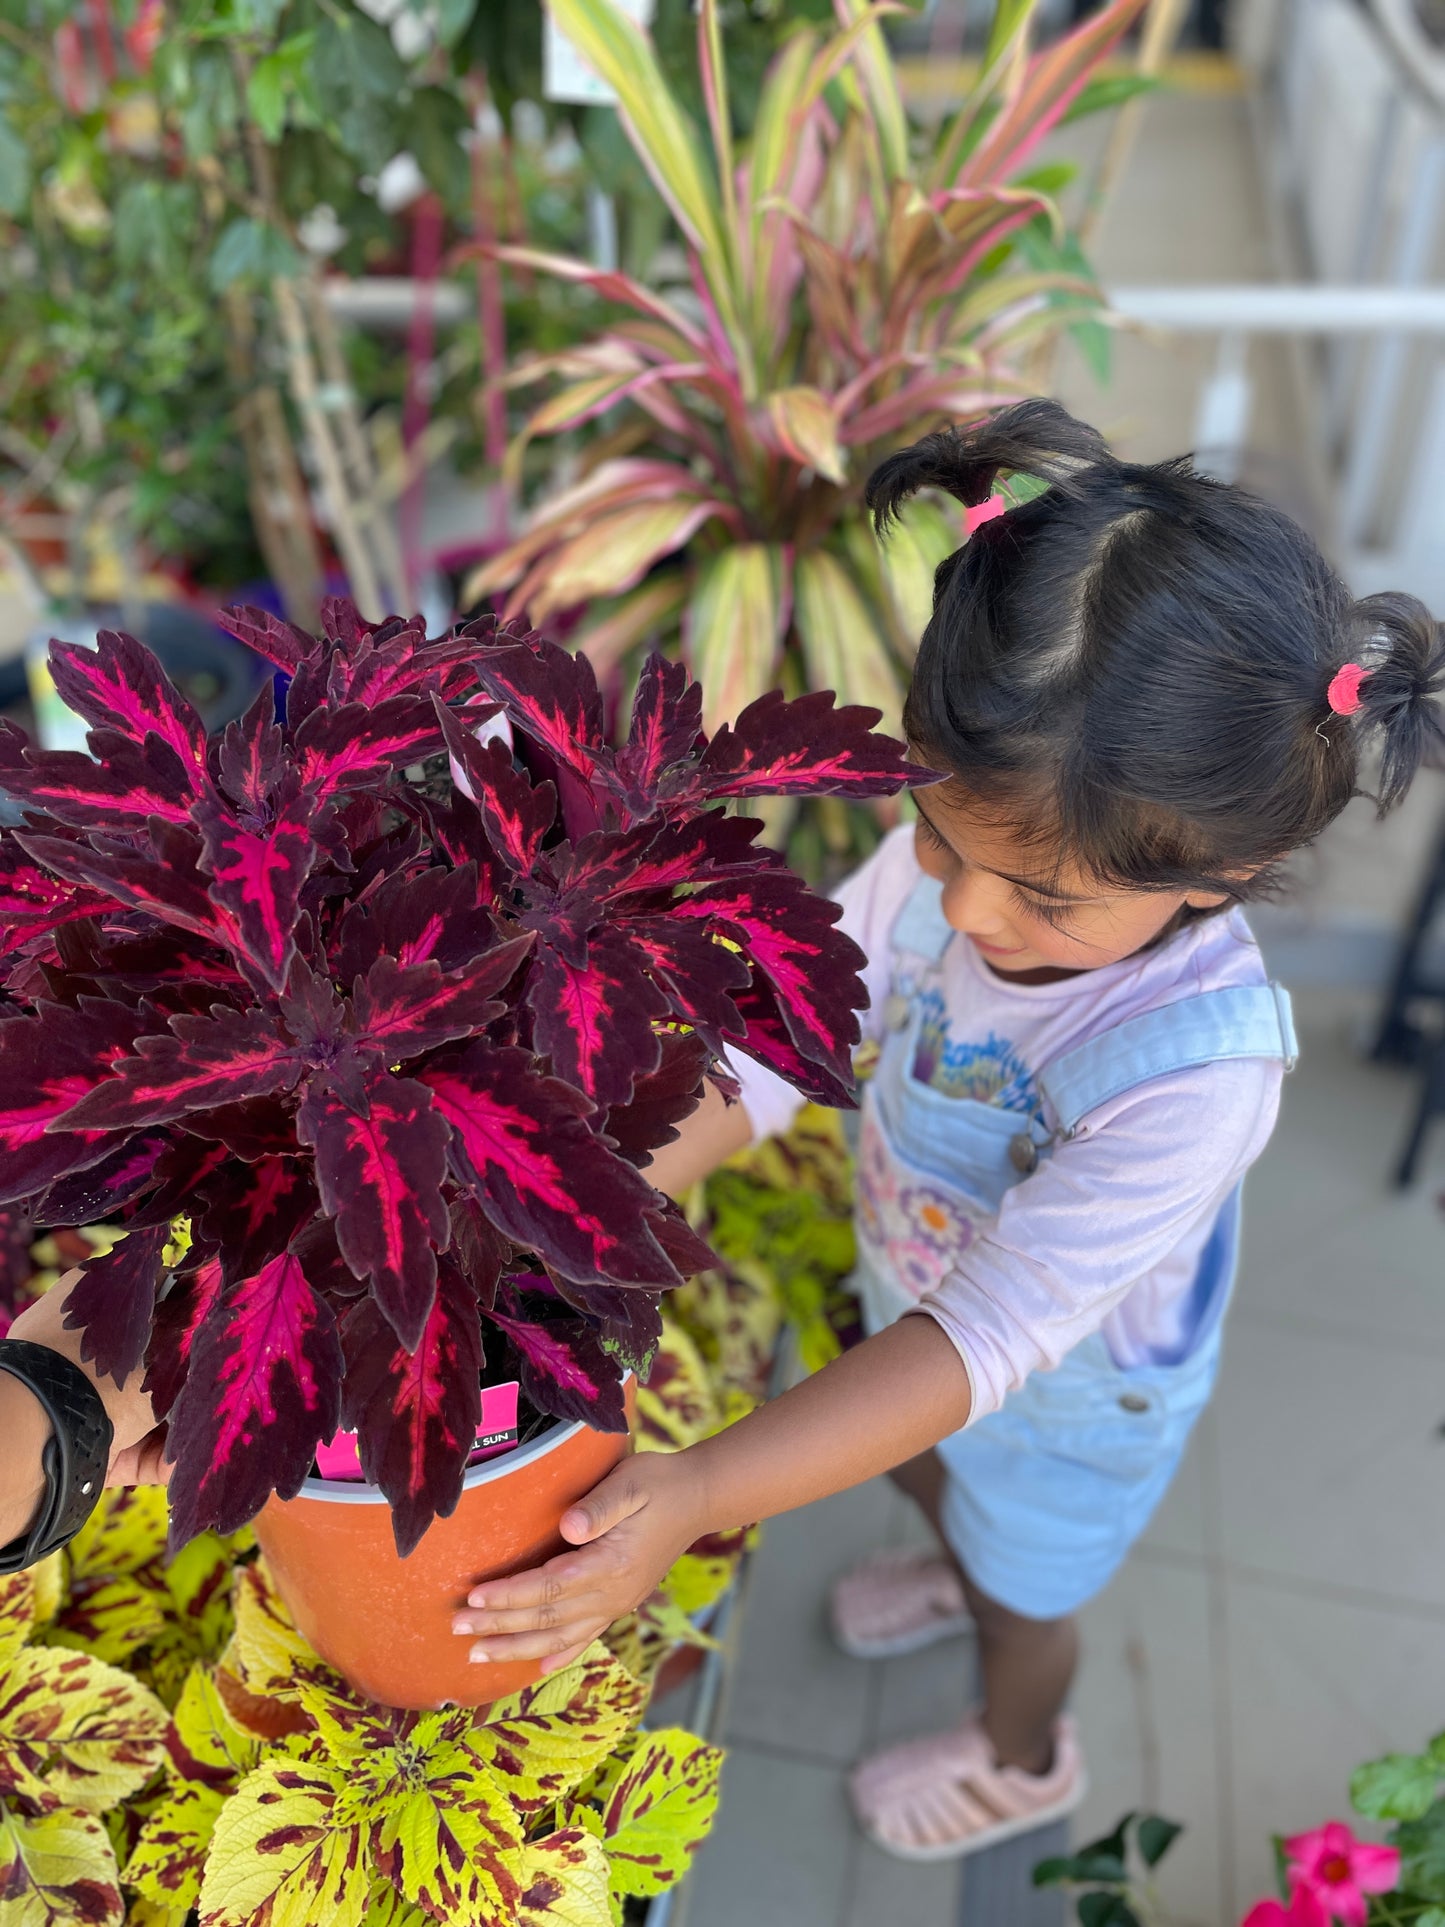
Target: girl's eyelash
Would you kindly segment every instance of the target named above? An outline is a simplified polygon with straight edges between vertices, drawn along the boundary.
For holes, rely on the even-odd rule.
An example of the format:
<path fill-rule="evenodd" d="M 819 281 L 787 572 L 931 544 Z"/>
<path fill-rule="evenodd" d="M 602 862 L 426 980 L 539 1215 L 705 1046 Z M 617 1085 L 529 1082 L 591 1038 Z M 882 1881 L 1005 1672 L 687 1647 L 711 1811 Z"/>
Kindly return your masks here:
<path fill-rule="evenodd" d="M 1059 928 L 1066 924 L 1071 906 L 1035 896 L 1018 885 L 1011 885 L 1011 894 L 1018 907 L 1028 914 L 1038 918 L 1053 927 Z M 920 813 L 917 819 L 918 826 L 933 847 L 952 854 L 952 847 L 928 819 Z"/>

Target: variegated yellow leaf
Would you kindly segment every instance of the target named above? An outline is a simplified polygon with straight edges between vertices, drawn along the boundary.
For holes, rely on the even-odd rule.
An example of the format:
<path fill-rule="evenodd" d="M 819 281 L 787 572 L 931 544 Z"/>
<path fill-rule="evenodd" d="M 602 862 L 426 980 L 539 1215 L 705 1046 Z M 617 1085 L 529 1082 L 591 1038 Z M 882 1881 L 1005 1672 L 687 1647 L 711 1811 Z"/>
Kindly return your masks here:
<path fill-rule="evenodd" d="M 595 1837 L 580 1827 L 561 1830 L 525 1847 L 518 1874 L 521 1890 L 515 1927 L 613 1927 L 608 1856 Z"/>
<path fill-rule="evenodd" d="M 163 1488 L 152 1486 L 105 1489 L 98 1504 L 67 1549 L 71 1583 L 132 1573 L 164 1559 L 168 1527 L 167 1499 Z"/>
<path fill-rule="evenodd" d="M 519 1812 L 532 1815 L 558 1803 L 605 1761 L 642 1717 L 646 1696 L 636 1681 L 601 1644 L 594 1644 L 574 1665 L 495 1705 L 468 1740 Z"/>
<path fill-rule="evenodd" d="M 181 1918 L 200 1901 L 203 1875 L 215 1828 L 228 1796 L 219 1789 L 197 1780 L 181 1780 L 168 1787 L 158 1806 L 145 1819 L 124 1870 L 125 1883 L 158 1908 L 176 1910 Z"/>
<path fill-rule="evenodd" d="M 831 400 L 817 387 L 799 385 L 777 391 L 768 397 L 768 411 L 774 432 L 781 446 L 797 461 L 832 483 L 841 484 L 846 480 L 846 461 L 839 443 L 837 416 Z"/>
<path fill-rule="evenodd" d="M 702 562 L 686 620 L 685 635 L 689 664 L 704 690 L 706 728 L 711 734 L 722 722 L 733 720 L 747 704 L 773 686 L 787 620 L 785 552 L 776 544 L 746 543 L 731 546 Z"/>
<path fill-rule="evenodd" d="M 9 1927 L 118 1927 L 126 1913 L 119 1887 L 115 1856 L 104 1826 L 93 1815 L 66 1807 L 27 1818 L 0 1804 L 0 1919 Z"/>
<path fill-rule="evenodd" d="M 654 563 L 686 545 L 701 526 L 716 513 L 716 505 L 692 494 L 669 500 L 640 503 L 600 518 L 552 551 L 514 593 L 511 605 L 527 609 L 535 622 L 588 602 L 595 596 L 617 594 L 635 585 Z"/>
<path fill-rule="evenodd" d="M 215 1659 L 230 1636 L 235 1624 L 231 1598 L 233 1568 L 240 1546 L 237 1538 L 225 1539 L 206 1531 L 188 1542 L 176 1556 L 165 1561 L 164 1578 L 174 1609 L 198 1658 Z"/>
<path fill-rule="evenodd" d="M 193 1664 L 173 1714 L 169 1749 L 175 1777 L 203 1779 L 215 1785 L 217 1775 L 243 1776 L 259 1762 L 260 1741 L 240 1729 L 231 1718 L 217 1688 L 213 1671 L 203 1664 Z"/>
<path fill-rule="evenodd" d="M 201 1927 L 253 1927 L 259 1919 L 268 1927 L 360 1927 L 373 1877 L 363 1854 L 364 1816 L 346 1796 L 351 1789 L 345 1772 L 325 1762 L 265 1761 L 243 1780 L 219 1813 L 200 1891 Z"/>
<path fill-rule="evenodd" d="M 138 1895 L 132 1899 L 125 1917 L 125 1927 L 185 1927 L 190 1912 L 188 1908 L 171 1907 Z"/>
<path fill-rule="evenodd" d="M 923 500 L 911 503 L 881 542 L 881 574 L 911 652 L 915 651 L 932 614 L 934 575 L 940 563 L 962 544 L 963 535 L 958 521 L 934 502 Z"/>
<path fill-rule="evenodd" d="M 45 1644 L 86 1652 L 113 1665 L 122 1665 L 165 1634 L 170 1600 L 157 1567 L 149 1573 L 124 1573 L 107 1580 L 73 1582 L 64 1613 L 45 1632 Z"/>
<path fill-rule="evenodd" d="M 301 1679 L 334 1677 L 300 1634 L 275 1589 L 263 1559 L 236 1571 L 232 1597 L 235 1619 L 235 1654 L 244 1684 L 253 1694 L 295 1700 Z"/>
<path fill-rule="evenodd" d="M 590 660 L 604 685 L 617 666 L 635 650 L 650 643 L 661 643 L 676 632 L 679 615 L 687 602 L 689 579 L 685 568 L 658 574 L 610 605 L 579 631 L 574 646 Z"/>
<path fill-rule="evenodd" d="M 35 1587 L 32 1572 L 23 1571 L 0 1576 L 0 1669 L 4 1668 L 24 1646 L 31 1633 L 35 1620 Z"/>
<path fill-rule="evenodd" d="M 50 1555 L 29 1570 L 34 1589 L 34 1618 L 37 1626 L 42 1628 L 56 1616 L 64 1604 L 66 1589 L 65 1555 L 62 1551 Z"/>
<path fill-rule="evenodd" d="M 798 557 L 795 567 L 795 622 L 803 647 L 811 688 L 836 690 L 841 703 L 868 705 L 882 712 L 882 728 L 897 732 L 902 694 L 880 619 L 868 609 L 844 563 L 828 550 L 815 550 Z"/>
<path fill-rule="evenodd" d="M 722 1752 L 682 1729 L 661 1729 L 637 1735 L 630 1747 L 620 1752 L 589 1797 L 600 1811 L 613 1888 L 619 1893 L 646 1897 L 680 1881 L 709 1830 L 716 1814 Z"/>
<path fill-rule="evenodd" d="M 709 1555 L 685 1553 L 677 1560 L 664 1578 L 663 1586 L 673 1603 L 686 1615 L 694 1615 L 713 1605 L 727 1590 L 737 1570 L 738 1560 L 723 1554 Z"/>
<path fill-rule="evenodd" d="M 724 1421 L 717 1388 L 693 1336 L 674 1324 L 666 1325 L 646 1385 L 638 1386 L 635 1434 L 638 1451 L 673 1451 L 683 1449 L 715 1433 Z"/>
<path fill-rule="evenodd" d="M 363 1927 L 433 1927 L 431 1917 L 405 1899 L 387 1881 L 379 1881 L 374 1885 L 368 1898 Z"/>
<path fill-rule="evenodd" d="M 670 89 L 647 37 L 612 0 L 551 0 L 554 18 L 590 68 L 612 88 L 635 150 L 689 240 L 696 246 L 700 265 L 736 359 L 741 386 L 748 397 L 757 392 L 752 345 L 741 319 L 735 231 L 719 212 L 733 194 L 721 195 L 717 167 L 706 157 L 696 129 Z"/>
<path fill-rule="evenodd" d="M 55 1799 L 101 1814 L 141 1786 L 162 1761 L 168 1717 L 159 1700 L 134 1678 L 83 1653 L 34 1647 L 15 1653 L 0 1679 L 0 1776 L 30 1798 Z"/>
<path fill-rule="evenodd" d="M 519 1892 L 514 1865 L 524 1842 L 520 1820 L 502 1787 L 467 1744 L 454 1741 L 429 1746 L 423 1755 L 397 1761 L 407 1769 L 406 1779 L 395 1773 L 385 1785 L 366 1790 L 364 1777 L 359 1782 L 372 1812 L 369 1837 L 373 1866 L 407 1899 L 450 1927 L 501 1927 L 514 1919 Z"/>

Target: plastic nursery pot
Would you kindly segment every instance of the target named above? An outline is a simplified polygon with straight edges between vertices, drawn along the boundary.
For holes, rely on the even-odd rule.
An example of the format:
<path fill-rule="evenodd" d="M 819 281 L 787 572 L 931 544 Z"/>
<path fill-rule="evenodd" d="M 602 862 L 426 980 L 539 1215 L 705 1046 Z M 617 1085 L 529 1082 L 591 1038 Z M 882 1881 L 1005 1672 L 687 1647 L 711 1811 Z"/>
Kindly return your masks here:
<path fill-rule="evenodd" d="M 271 1500 L 254 1521 L 255 1534 L 283 1598 L 310 1645 L 362 1693 L 385 1705 L 422 1711 L 446 1705 L 486 1705 L 539 1679 L 538 1662 L 472 1664 L 466 1659 L 470 1641 L 451 1632 L 452 1619 L 474 1583 L 534 1566 L 564 1549 L 558 1526 L 563 1513 L 615 1467 L 630 1449 L 627 1434 L 600 1433 L 577 1421 L 557 1425 L 512 1453 L 468 1469 L 459 1505 L 449 1518 L 435 1520 L 407 1560 L 396 1553 L 388 1504 L 378 1488 L 362 1483 L 308 1479 L 293 1501 Z M 629 1380 L 627 1398 L 630 1418 L 635 1388 Z"/>

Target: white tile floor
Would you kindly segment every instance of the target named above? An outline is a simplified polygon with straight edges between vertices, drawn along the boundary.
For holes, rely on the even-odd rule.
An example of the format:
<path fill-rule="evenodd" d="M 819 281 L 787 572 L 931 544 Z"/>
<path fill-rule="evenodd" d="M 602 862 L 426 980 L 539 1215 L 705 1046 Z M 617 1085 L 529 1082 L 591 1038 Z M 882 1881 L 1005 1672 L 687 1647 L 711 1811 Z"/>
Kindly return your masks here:
<path fill-rule="evenodd" d="M 1086 1657 L 1076 1697 L 1094 1784 L 1078 1837 L 1104 1829 L 1127 1807 L 1152 1806 L 1188 1823 L 1162 1884 L 1172 1923 L 1229 1927 L 1270 1883 L 1269 1836 L 1345 1812 L 1348 1771 L 1370 1753 L 1418 1744 L 1445 1723 L 1445 1224 L 1435 1199 L 1445 1185 L 1445 1126 L 1416 1192 L 1400 1200 L 1385 1179 L 1411 1096 L 1405 1078 L 1361 1064 L 1354 1043 L 1359 1019 L 1336 1000 L 1302 999 L 1305 1053 L 1274 1142 L 1250 1185 L 1243 1271 L 1219 1394 L 1160 1517 L 1118 1581 L 1086 1614 Z M 856 1838 L 845 1806 L 842 1769 L 860 1750 L 952 1717 L 967 1689 L 963 1648 L 870 1669 L 838 1656 L 820 1615 L 827 1580 L 858 1553 L 916 1530 L 900 1501 L 880 1484 L 771 1526 L 760 1558 L 732 1705 L 722 1818 L 691 1882 L 688 1927 L 953 1927 L 961 1912 L 957 1870 L 893 1863 Z"/>

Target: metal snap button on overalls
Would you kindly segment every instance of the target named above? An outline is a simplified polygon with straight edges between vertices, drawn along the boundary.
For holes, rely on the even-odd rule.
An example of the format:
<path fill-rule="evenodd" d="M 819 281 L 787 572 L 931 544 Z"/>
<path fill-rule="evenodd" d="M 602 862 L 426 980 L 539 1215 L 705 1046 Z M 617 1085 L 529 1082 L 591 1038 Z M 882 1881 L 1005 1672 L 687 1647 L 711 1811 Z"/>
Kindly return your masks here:
<path fill-rule="evenodd" d="M 1120 1397 L 1119 1402 L 1121 1409 L 1132 1414 L 1140 1414 L 1147 1413 L 1150 1409 L 1150 1401 L 1145 1397 L 1136 1393 L 1126 1393 Z"/>
<path fill-rule="evenodd" d="M 903 1030 L 908 1024 L 911 1006 L 908 998 L 895 992 L 888 997 L 884 1005 L 883 1016 L 887 1029 L 894 1032 Z"/>
<path fill-rule="evenodd" d="M 1032 1175 L 1037 1169 L 1039 1162 L 1038 1148 L 1028 1133 L 1019 1133 L 1009 1140 L 1008 1155 L 1013 1168 L 1024 1177 Z"/>

